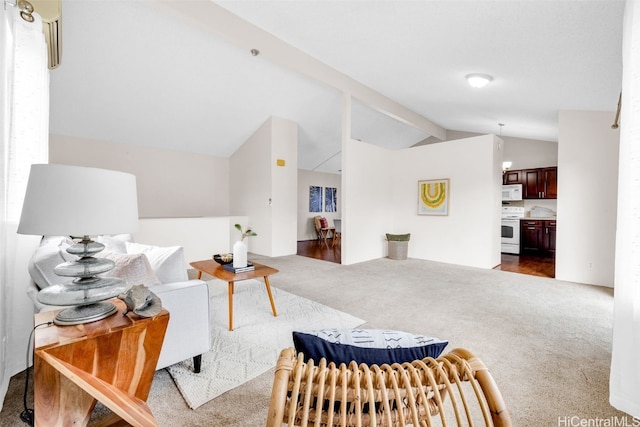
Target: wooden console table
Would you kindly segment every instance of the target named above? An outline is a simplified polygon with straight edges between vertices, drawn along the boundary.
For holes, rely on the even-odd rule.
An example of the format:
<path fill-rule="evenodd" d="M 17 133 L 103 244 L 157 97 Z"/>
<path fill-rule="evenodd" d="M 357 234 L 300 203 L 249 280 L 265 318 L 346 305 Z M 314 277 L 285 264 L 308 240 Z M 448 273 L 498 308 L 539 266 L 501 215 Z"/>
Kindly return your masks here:
<path fill-rule="evenodd" d="M 36 426 L 86 426 L 98 400 L 114 413 L 109 419 L 100 421 L 100 426 L 157 426 L 157 422 L 146 404 L 169 319 L 169 313 L 164 308 L 159 315 L 152 318 L 143 318 L 130 313 L 123 317 L 124 303 L 114 298 L 112 302 L 118 306 L 118 313 L 103 320 L 74 326 L 59 326 L 53 325 L 36 329 L 34 349 L 34 411 Z M 36 313 L 35 325 L 52 321 L 58 311 Z"/>

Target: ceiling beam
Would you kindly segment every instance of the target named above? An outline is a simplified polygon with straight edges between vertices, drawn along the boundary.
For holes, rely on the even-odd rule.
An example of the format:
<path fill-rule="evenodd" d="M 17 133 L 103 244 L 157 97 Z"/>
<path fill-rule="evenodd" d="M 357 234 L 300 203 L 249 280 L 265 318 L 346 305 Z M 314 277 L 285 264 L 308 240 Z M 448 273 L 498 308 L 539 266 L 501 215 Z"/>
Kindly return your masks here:
<path fill-rule="evenodd" d="M 167 11 L 184 19 L 190 24 L 223 39 L 248 53 L 253 49 L 259 50 L 259 57 L 268 60 L 281 67 L 309 77 L 321 83 L 350 94 L 361 102 L 378 111 L 416 128 L 441 140 L 446 139 L 446 130 L 423 116 L 364 85 L 265 31 L 257 27 L 210 0 L 191 1 L 177 0 L 169 1 L 147 0 L 149 4 Z"/>

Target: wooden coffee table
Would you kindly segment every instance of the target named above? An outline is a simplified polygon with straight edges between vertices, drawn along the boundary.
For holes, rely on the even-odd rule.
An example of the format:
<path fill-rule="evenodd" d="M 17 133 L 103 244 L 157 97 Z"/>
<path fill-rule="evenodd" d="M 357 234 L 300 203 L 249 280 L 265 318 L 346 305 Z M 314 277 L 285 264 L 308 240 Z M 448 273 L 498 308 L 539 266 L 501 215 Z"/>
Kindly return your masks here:
<path fill-rule="evenodd" d="M 279 272 L 277 269 L 254 262 L 255 270 L 249 272 L 235 273 L 225 270 L 222 266 L 212 259 L 192 262 L 189 264 L 198 271 L 197 279 L 201 279 L 202 273 L 206 273 L 221 280 L 228 282 L 228 299 L 229 321 L 229 330 L 233 332 L 233 305 L 234 283 L 240 281 L 262 277 L 264 281 L 269 298 L 274 318 L 277 314 L 268 276 Z"/>

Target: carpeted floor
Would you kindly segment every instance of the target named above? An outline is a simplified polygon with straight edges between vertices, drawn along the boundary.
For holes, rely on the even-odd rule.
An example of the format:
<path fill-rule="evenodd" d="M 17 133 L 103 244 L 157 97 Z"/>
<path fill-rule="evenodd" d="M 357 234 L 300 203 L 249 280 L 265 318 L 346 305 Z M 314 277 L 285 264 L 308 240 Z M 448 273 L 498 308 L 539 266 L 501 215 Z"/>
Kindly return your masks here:
<path fill-rule="evenodd" d="M 613 293 L 610 289 L 500 271 L 471 268 L 411 259 L 403 261 L 383 259 L 347 266 L 296 256 L 273 258 L 252 256 L 251 259 L 278 268 L 281 272 L 271 277 L 271 285 L 369 321 L 363 327 L 394 329 L 434 336 L 451 341 L 445 351 L 458 347 L 468 348 L 482 358 L 492 372 L 511 414 L 514 426 L 596 425 L 587 423 L 597 419 L 625 420 L 625 415 L 608 404 L 608 386 L 611 349 Z M 273 375 L 271 370 L 193 410 L 188 407 L 166 370 L 159 370 L 156 375 L 148 403 L 161 426 L 232 426 L 243 427 L 264 425 Z M 0 426 L 20 426 L 19 413 L 22 409 L 23 373 L 12 379 L 0 418 Z M 632 424 L 631 416 L 625 421 Z"/>

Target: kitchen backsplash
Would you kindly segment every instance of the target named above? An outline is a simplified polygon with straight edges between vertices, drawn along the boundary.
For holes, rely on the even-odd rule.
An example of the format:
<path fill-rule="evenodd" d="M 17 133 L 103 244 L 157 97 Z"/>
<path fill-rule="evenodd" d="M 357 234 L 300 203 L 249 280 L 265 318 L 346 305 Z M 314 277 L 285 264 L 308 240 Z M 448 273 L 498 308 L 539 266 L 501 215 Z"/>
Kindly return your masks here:
<path fill-rule="evenodd" d="M 557 213 L 557 199 L 531 199 L 527 200 L 506 202 L 503 202 L 503 206 L 510 206 L 525 207 L 525 217 L 531 217 L 531 209 L 536 206 L 537 206 L 549 209 L 555 213 Z"/>

